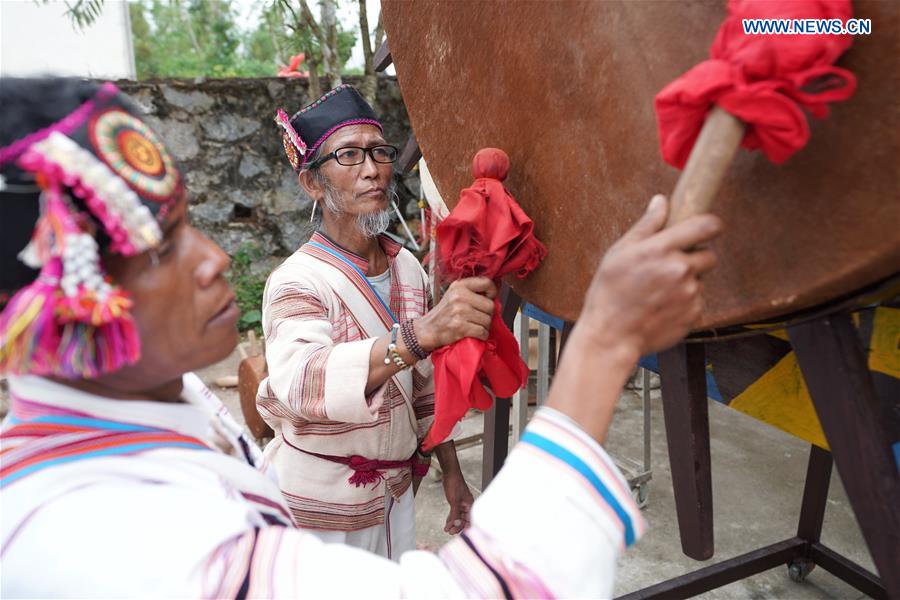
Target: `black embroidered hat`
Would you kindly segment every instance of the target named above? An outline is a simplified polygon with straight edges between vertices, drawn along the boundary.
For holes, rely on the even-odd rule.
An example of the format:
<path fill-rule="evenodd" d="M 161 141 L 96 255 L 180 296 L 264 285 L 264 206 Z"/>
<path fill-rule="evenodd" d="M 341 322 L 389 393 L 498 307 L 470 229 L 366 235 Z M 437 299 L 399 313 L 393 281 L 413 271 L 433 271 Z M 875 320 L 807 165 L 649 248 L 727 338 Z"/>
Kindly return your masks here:
<path fill-rule="evenodd" d="M 278 109 L 275 119 L 276 124 L 282 129 L 282 140 L 287 157 L 295 171 L 299 171 L 329 136 L 342 127 L 361 124 L 373 125 L 384 131 L 374 111 L 354 87 L 344 84 L 332 90 L 290 117 L 283 109 Z"/>

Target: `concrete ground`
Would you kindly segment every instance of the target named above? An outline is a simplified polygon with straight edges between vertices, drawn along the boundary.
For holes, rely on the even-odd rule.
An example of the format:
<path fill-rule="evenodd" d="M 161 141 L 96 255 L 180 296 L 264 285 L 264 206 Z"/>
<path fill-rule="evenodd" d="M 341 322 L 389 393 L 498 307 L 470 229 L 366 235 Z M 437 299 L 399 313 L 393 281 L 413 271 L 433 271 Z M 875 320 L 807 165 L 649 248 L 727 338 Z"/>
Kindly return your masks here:
<path fill-rule="evenodd" d="M 614 593 L 620 595 L 795 535 L 809 450 L 808 444 L 714 402 L 710 405 L 714 495 L 716 556 L 706 564 L 693 561 L 681 553 L 660 402 L 658 390 L 652 392 L 652 479 L 649 485 L 649 501 L 643 512 L 650 525 L 648 532 L 622 559 Z M 854 599 L 866 597 L 818 567 L 802 585 L 789 580 L 786 568 L 778 568 L 700 596 L 709 599 L 752 599 L 771 598 L 818 599 L 829 598 Z M 873 565 L 836 472 L 832 478 L 822 537 L 824 543 L 872 571 Z M 641 405 L 638 394 L 627 390 L 623 395 L 605 447 L 614 456 L 640 461 L 643 447 Z M 417 533 L 419 548 L 437 549 L 450 538 L 442 530 L 448 512 L 440 482 L 431 476 L 422 482 L 417 498 Z M 235 374 L 239 356 L 235 353 L 228 359 L 199 373 L 240 420 L 236 388 L 220 389 L 211 383 L 218 377 Z M 476 497 L 481 484 L 481 445 L 460 450 L 460 462 Z M 480 415 L 464 421 L 464 435 L 481 430 Z M 536 514 L 529 517 L 553 519 L 553 514 Z"/>

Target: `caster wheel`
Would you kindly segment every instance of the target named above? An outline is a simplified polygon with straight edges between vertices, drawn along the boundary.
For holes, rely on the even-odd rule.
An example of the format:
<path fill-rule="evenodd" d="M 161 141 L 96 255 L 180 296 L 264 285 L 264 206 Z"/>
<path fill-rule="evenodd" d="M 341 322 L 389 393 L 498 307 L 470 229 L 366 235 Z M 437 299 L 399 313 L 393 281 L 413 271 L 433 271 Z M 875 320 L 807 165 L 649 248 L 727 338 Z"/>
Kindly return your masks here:
<path fill-rule="evenodd" d="M 647 505 L 649 493 L 649 490 L 646 484 L 642 484 L 632 490 L 633 499 L 634 499 L 639 508 L 643 508 Z"/>
<path fill-rule="evenodd" d="M 807 577 L 815 567 L 815 564 L 811 561 L 804 559 L 793 559 L 788 565 L 788 574 L 790 579 L 797 583 L 803 583 Z"/>

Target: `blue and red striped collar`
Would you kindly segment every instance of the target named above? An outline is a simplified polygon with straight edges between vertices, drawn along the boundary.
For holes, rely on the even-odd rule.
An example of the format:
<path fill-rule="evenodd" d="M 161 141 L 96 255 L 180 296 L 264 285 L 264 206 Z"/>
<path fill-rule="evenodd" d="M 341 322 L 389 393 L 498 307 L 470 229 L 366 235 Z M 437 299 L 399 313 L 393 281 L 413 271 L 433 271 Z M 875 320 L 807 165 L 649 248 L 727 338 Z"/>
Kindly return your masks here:
<path fill-rule="evenodd" d="M 365 258 L 358 255 L 340 245 L 334 241 L 323 232 L 320 230 L 314 232 L 309 241 L 317 243 L 339 253 L 350 262 L 360 269 L 363 273 L 367 273 L 369 261 Z M 386 235 L 379 235 L 378 241 L 391 263 L 400 251 L 402 247 L 401 245 Z"/>

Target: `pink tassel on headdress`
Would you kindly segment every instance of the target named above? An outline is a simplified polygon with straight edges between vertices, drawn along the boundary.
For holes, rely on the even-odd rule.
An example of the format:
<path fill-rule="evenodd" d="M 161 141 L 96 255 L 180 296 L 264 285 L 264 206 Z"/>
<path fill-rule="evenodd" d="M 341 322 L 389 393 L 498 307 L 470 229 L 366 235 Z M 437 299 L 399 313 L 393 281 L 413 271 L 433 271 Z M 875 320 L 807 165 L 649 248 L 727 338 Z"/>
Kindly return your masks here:
<path fill-rule="evenodd" d="M 30 285 L 19 291 L 9 302 L 0 315 L 0 373 L 15 373 L 52 374 L 58 361 L 56 351 L 59 341 L 59 332 L 54 319 L 55 307 L 55 295 L 59 292 L 58 277 L 62 270 L 61 260 L 54 259 L 47 263 L 38 278 Z"/>
<path fill-rule="evenodd" d="M 122 289 L 104 282 L 100 288 L 76 279 L 64 284 L 69 276 L 64 259 L 66 244 L 85 235 L 74 218 L 62 194 L 60 179 L 39 177 L 44 180 L 46 205 L 32 242 L 37 257 L 44 264 L 36 281 L 19 291 L 10 301 L 0 316 L 0 372 L 18 374 L 56 375 L 68 378 L 94 377 L 136 362 L 140 356 L 140 341 L 137 329 L 130 314 L 131 301 Z"/>
<path fill-rule="evenodd" d="M 297 132 L 291 124 L 290 119 L 286 112 L 282 109 L 277 109 L 275 121 L 278 126 L 283 129 L 298 152 L 302 157 L 307 152 L 307 147 Z"/>
<path fill-rule="evenodd" d="M 59 347 L 60 363 L 54 373 L 67 378 L 95 377 L 104 373 L 109 373 L 129 364 L 134 364 L 140 357 L 140 341 L 136 326 L 130 316 L 112 320 L 99 327 L 81 322 L 73 321 L 65 324 Z"/>

